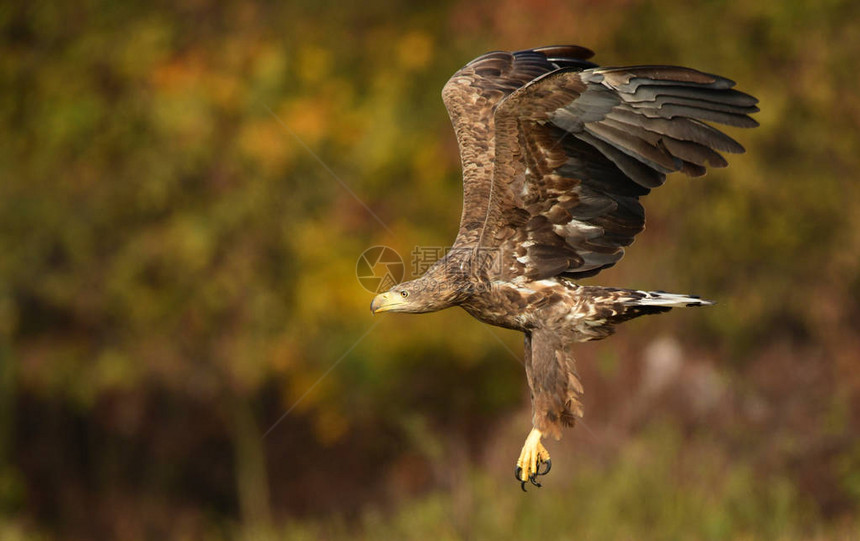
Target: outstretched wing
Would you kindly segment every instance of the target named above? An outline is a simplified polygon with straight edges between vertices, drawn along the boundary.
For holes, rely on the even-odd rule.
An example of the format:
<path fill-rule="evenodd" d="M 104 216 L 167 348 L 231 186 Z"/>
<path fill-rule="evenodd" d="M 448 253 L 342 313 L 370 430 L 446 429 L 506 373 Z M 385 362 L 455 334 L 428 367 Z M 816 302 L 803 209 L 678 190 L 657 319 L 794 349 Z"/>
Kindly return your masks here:
<path fill-rule="evenodd" d="M 687 68 L 667 66 L 585 68 L 563 68 L 543 75 L 523 86 L 496 105 L 494 118 L 493 183 L 485 195 L 489 202 L 478 236 L 481 248 L 498 248 L 501 254 L 501 278 L 511 280 L 520 277 L 536 280 L 558 275 L 577 277 L 592 276 L 622 258 L 624 249 L 644 227 L 644 211 L 638 199 L 664 182 L 667 174 L 678 170 L 690 176 L 703 175 L 708 167 L 723 167 L 728 164 L 719 152 L 743 153 L 743 146 L 705 122 L 750 128 L 758 124 L 747 115 L 758 111 L 756 98 L 732 89 L 733 81 Z"/>
<path fill-rule="evenodd" d="M 453 75 L 443 88 L 442 95 L 458 140 L 464 176 L 464 201 L 460 227 L 455 246 L 461 247 L 475 245 L 485 221 L 494 168 L 494 115 L 497 106 L 504 98 L 536 78 L 559 69 L 583 69 L 596 66 L 586 60 L 594 54 L 590 50 L 577 46 L 554 46 L 516 52 L 492 52 L 475 59 Z"/>

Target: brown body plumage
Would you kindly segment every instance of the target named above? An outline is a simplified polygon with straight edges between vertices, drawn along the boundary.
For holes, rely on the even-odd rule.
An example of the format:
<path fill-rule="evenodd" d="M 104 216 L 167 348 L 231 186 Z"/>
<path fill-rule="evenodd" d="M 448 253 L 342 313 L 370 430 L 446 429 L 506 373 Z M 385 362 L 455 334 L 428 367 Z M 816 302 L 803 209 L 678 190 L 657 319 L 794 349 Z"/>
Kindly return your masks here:
<path fill-rule="evenodd" d="M 711 304 L 692 296 L 576 285 L 574 279 L 591 276 L 616 263 L 644 226 L 644 211 L 638 199 L 665 181 L 666 174 L 677 171 L 696 177 L 705 173 L 706 167 L 724 167 L 727 163 L 717 151 L 739 153 L 742 146 L 704 121 L 743 127 L 758 125 L 748 115 L 757 111 L 755 98 L 732 89 L 733 81 L 687 68 L 664 66 L 601 68 L 587 60 L 593 53 L 579 46 L 557 46 L 517 52 L 492 52 L 472 61 L 452 76 L 442 92 L 459 143 L 464 179 L 464 202 L 459 231 L 452 250 L 418 279 L 399 285 L 373 299 L 373 311 L 427 312 L 458 305 L 483 322 L 525 332 L 525 363 L 533 409 L 533 428 L 518 462 L 517 477 L 524 483 L 548 471 L 549 455 L 539 441 L 545 434 L 556 438 L 582 414 L 582 388 L 568 347 L 575 342 L 606 338 L 617 323 L 642 315 L 666 311 L 673 307 Z"/>

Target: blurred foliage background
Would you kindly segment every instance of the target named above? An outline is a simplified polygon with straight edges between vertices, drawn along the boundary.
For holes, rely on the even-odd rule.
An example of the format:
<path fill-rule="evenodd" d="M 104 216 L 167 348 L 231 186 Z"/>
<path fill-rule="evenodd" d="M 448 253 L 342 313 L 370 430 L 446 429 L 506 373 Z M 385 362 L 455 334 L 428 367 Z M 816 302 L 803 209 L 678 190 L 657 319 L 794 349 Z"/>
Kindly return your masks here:
<path fill-rule="evenodd" d="M 256 3 L 242 1 L 120 2 L 80 0 L 69 2 L 13 2 L 0 5 L 0 531 L 1 539 L 514 539 L 518 538 L 611 540 L 856 539 L 860 528 L 860 206 L 860 95 L 856 93 L 860 39 L 860 3 L 853 1 L 526 0 L 340 3 L 326 0 Z M 458 309 L 421 317 L 369 315 L 370 294 L 355 280 L 356 259 L 370 245 L 391 245 L 408 261 L 414 245 L 448 246 L 457 231 L 461 190 L 457 147 L 438 93 L 449 75 L 488 49 L 514 49 L 573 42 L 595 49 L 600 64 L 678 63 L 727 76 L 761 100 L 760 129 L 731 132 L 749 151 L 703 179 L 674 178 L 646 199 L 649 225 L 622 263 L 589 283 L 696 293 L 719 301 L 718 306 L 629 322 L 611 340 L 579 347 L 580 370 L 586 386 L 586 422 L 549 447 L 556 465 L 542 488 L 523 495 L 513 478 L 513 464 L 530 420 L 519 334 L 483 326 Z"/>

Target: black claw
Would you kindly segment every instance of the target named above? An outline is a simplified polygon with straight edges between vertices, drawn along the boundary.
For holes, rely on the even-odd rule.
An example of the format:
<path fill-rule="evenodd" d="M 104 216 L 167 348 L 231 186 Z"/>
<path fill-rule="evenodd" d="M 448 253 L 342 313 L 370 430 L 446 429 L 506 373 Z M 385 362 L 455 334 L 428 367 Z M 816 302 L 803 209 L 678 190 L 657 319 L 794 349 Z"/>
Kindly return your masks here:
<path fill-rule="evenodd" d="M 552 466 L 551 459 L 547 459 L 546 461 L 541 461 L 538 465 L 538 471 L 530 475 L 526 480 L 522 480 L 521 475 L 523 473 L 523 469 L 519 466 L 516 467 L 515 472 L 515 477 L 521 484 L 521 489 L 525 492 L 527 492 L 526 483 L 529 482 L 533 485 L 539 488 L 543 485 L 537 481 L 537 476 L 541 475 L 545 475 L 550 472 Z M 541 470 L 541 465 L 545 465 L 545 469 Z"/>
<path fill-rule="evenodd" d="M 519 481 L 521 482 L 521 488 L 523 492 L 527 492 L 526 488 L 525 487 L 526 482 L 521 479 L 522 468 L 518 465 L 515 470 L 515 478 Z"/>
<path fill-rule="evenodd" d="M 537 475 L 545 475 L 549 473 L 551 469 L 552 465 L 551 459 L 547 459 L 545 462 L 541 462 L 538 466 L 538 470 Z M 544 464 L 546 465 L 546 469 L 542 471 L 540 471 L 540 467 Z"/>

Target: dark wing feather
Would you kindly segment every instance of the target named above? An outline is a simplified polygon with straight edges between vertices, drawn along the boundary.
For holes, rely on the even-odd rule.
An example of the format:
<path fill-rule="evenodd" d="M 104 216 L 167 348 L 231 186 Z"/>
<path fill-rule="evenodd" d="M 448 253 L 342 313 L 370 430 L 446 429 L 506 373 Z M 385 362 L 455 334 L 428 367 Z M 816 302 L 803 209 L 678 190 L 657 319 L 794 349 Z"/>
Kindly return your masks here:
<path fill-rule="evenodd" d="M 728 164 L 719 152 L 743 153 L 743 146 L 703 121 L 746 127 L 758 125 L 748 114 L 758 111 L 754 97 L 732 89 L 732 80 L 686 68 L 667 66 L 639 66 L 624 68 L 562 68 L 536 78 L 499 102 L 495 109 L 494 174 L 492 187 L 486 195 L 490 202 L 479 236 L 479 246 L 499 248 L 502 262 L 500 273 L 503 279 L 541 279 L 561 274 L 572 277 L 590 276 L 620 260 L 624 249 L 644 227 L 644 212 L 638 198 L 664 183 L 667 173 L 679 171 L 691 176 L 703 175 L 708 167 L 723 167 Z"/>
<path fill-rule="evenodd" d="M 458 140 L 464 176 L 464 203 L 459 232 L 454 245 L 460 247 L 475 245 L 485 221 L 494 167 L 494 115 L 497 105 L 507 96 L 536 78 L 559 69 L 583 69 L 596 66 L 586 60 L 594 54 L 590 50 L 576 46 L 552 46 L 517 52 L 492 52 L 475 59 L 453 75 L 443 89 L 442 96 L 452 122 Z"/>

